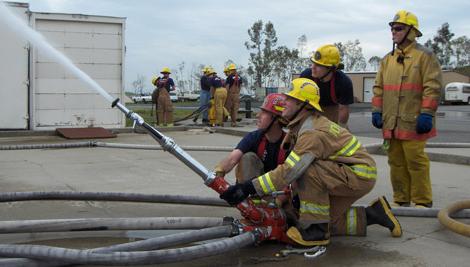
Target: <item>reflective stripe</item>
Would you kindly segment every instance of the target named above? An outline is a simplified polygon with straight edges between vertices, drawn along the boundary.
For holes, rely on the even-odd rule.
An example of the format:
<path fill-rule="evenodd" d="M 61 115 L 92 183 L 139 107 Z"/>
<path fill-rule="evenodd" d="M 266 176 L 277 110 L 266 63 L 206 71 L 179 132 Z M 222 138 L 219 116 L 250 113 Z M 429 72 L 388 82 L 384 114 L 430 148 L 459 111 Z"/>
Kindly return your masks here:
<path fill-rule="evenodd" d="M 330 125 L 329 132 L 336 136 L 338 136 L 340 132 L 340 126 L 335 123 L 331 123 Z"/>
<path fill-rule="evenodd" d="M 301 201 L 300 206 L 300 213 L 306 213 L 322 215 L 328 216 L 329 214 L 329 210 L 330 206 L 328 205 L 321 205 L 313 203 L 310 203 L 305 201 Z"/>
<path fill-rule="evenodd" d="M 350 166 L 353 172 L 357 175 L 364 178 L 371 179 L 376 179 L 377 175 L 377 171 L 376 167 L 369 167 L 368 165 L 358 164 L 356 165 L 354 165 Z"/>
<path fill-rule="evenodd" d="M 350 157 L 351 156 L 360 148 L 361 144 L 358 139 L 354 136 L 353 136 L 351 140 L 339 151 L 333 156 L 329 157 L 332 159 L 334 159 L 340 156 Z"/>
<path fill-rule="evenodd" d="M 300 160 L 300 158 L 296 153 L 292 151 L 286 159 L 285 161 L 286 161 L 291 168 L 295 166 L 294 165 Z"/>
<path fill-rule="evenodd" d="M 265 173 L 267 174 L 261 176 L 257 178 L 263 190 L 263 193 L 267 194 L 277 191 L 274 186 L 271 180 L 269 173 Z"/>
<path fill-rule="evenodd" d="M 292 168 L 295 164 L 296 163 L 292 161 L 290 157 L 288 157 L 285 162 L 287 162 L 290 167 Z"/>
<path fill-rule="evenodd" d="M 350 208 L 347 215 L 346 216 L 346 225 L 347 229 L 346 230 L 346 234 L 351 235 L 357 235 L 357 210 L 354 208 Z"/>

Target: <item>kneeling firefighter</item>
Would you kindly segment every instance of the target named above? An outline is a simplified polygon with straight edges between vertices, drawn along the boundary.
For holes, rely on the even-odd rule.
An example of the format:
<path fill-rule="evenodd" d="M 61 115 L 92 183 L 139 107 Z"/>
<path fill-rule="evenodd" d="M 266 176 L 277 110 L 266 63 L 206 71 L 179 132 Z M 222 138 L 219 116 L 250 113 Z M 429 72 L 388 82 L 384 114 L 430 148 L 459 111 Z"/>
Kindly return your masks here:
<path fill-rule="evenodd" d="M 251 132 L 244 136 L 232 152 L 215 167 L 216 176 L 221 177 L 228 173 L 236 166 L 235 174 L 237 183 L 245 183 L 247 178 L 251 179 L 274 169 L 280 164 L 283 164 L 289 152 L 282 148 L 281 145 L 286 133 L 282 129 L 286 124 L 281 116 L 284 105 L 284 95 L 274 93 L 266 96 L 264 102 L 260 108 L 260 112 L 257 113 L 257 130 Z M 258 199 L 253 199 L 255 203 L 262 202 Z"/>
<path fill-rule="evenodd" d="M 299 195 L 299 216 L 296 223 L 288 229 L 287 235 L 294 243 L 305 246 L 327 245 L 330 241 L 330 234 L 337 235 L 366 235 L 366 226 L 373 224 L 379 224 L 389 229 L 393 237 L 398 237 L 402 235 L 401 225 L 391 212 L 389 204 L 384 197 L 380 197 L 368 207 L 350 207 L 355 201 L 371 191 L 375 184 L 377 170 L 375 162 L 363 147 L 357 138 L 344 128 L 329 120 L 321 114 L 319 88 L 311 79 L 299 78 L 292 81 L 292 90 L 286 94 L 286 107 L 282 113 L 283 117 L 290 121 L 287 127 L 289 131 L 283 142 L 283 147 L 291 150 L 285 162 L 273 170 L 244 183 L 231 186 L 228 190 L 221 194 L 221 198 L 226 200 L 230 205 L 236 205 L 250 195 L 266 195 L 281 190 L 291 183 L 293 192 Z"/>

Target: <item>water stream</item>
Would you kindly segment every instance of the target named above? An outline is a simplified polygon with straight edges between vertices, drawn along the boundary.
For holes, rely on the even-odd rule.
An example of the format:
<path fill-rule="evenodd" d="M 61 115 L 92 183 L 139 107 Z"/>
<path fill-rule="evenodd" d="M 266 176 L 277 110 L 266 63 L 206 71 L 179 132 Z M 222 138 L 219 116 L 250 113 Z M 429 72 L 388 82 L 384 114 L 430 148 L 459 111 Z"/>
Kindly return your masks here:
<path fill-rule="evenodd" d="M 5 4 L 2 0 L 0 4 L 0 21 L 6 25 L 11 32 L 27 40 L 42 52 L 54 60 L 75 75 L 79 79 L 86 83 L 90 87 L 96 91 L 111 103 L 114 99 L 111 95 L 106 92 L 100 85 L 84 72 L 74 65 L 71 60 L 48 43 L 46 39 L 39 33 L 28 26 L 25 21 L 15 15 Z"/>

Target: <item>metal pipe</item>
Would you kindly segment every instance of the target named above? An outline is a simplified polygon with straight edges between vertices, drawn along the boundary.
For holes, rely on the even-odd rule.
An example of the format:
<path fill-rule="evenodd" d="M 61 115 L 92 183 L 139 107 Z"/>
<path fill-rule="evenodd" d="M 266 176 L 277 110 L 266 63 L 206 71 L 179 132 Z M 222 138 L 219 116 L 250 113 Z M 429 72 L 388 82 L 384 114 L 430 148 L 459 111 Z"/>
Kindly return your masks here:
<path fill-rule="evenodd" d="M 157 230 L 180 229 L 198 229 L 223 225 L 225 221 L 221 218 L 203 217 L 147 217 L 145 218 L 97 218 L 75 219 L 62 219 L 40 220 L 3 221 L 0 221 L 0 233 L 20 233 L 43 232 L 85 231 L 121 230 Z"/>
<path fill-rule="evenodd" d="M 119 98 L 113 101 L 112 107 L 116 107 L 124 113 L 128 118 L 133 120 L 137 124 L 147 130 L 152 137 L 162 146 L 164 151 L 168 151 L 172 154 L 192 170 L 198 174 L 205 182 L 207 184 L 211 183 L 212 180 L 215 179 L 215 174 L 213 171 L 209 171 L 200 163 L 182 149 L 176 144 L 174 140 L 166 136 L 161 133 L 156 129 L 144 121 L 142 117 L 136 113 L 131 111 L 119 102 Z"/>
<path fill-rule="evenodd" d="M 98 253 L 86 250 L 69 249 L 35 245 L 0 245 L 0 257 L 12 257 L 31 258 L 46 261 L 58 261 L 73 264 L 118 265 L 116 266 L 129 265 L 160 264 L 165 263 L 186 261 L 219 254 L 253 244 L 257 241 L 257 234 L 254 232 L 248 232 L 229 238 L 208 243 L 189 247 L 153 251 L 135 252 L 122 252 Z"/>

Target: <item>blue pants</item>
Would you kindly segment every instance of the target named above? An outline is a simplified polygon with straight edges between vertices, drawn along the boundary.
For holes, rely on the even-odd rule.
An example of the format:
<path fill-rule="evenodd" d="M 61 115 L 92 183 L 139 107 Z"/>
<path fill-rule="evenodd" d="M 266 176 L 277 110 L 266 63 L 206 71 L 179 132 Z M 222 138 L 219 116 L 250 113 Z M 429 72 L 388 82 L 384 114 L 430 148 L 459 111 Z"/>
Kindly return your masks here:
<path fill-rule="evenodd" d="M 200 95 L 200 106 L 208 105 L 210 98 L 210 91 L 201 90 Z M 208 121 L 208 109 L 206 109 L 203 113 L 203 120 Z"/>

